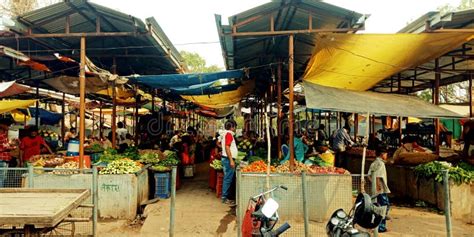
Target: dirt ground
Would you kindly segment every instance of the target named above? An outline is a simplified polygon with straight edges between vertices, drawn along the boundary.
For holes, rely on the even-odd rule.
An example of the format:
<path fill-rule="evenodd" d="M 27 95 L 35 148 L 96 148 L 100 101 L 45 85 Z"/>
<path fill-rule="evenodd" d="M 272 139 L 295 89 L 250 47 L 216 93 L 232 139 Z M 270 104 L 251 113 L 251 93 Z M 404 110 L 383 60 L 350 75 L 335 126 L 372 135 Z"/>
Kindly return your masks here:
<path fill-rule="evenodd" d="M 235 210 L 221 203 L 214 193 L 207 186 L 207 164 L 198 165 L 197 171 L 198 175 L 192 179 L 183 179 L 183 184 L 181 189 L 177 191 L 175 224 L 175 236 L 237 236 L 235 217 Z M 443 215 L 420 208 L 413 208 L 393 206 L 390 215 L 392 218 L 388 223 L 389 231 L 378 236 L 388 236 L 386 237 L 405 236 L 424 236 L 428 237 L 441 236 L 446 236 L 445 231 L 445 219 Z M 145 212 L 146 218 L 142 226 L 139 221 L 132 222 L 128 221 L 111 221 L 99 223 L 98 236 L 168 236 L 169 222 L 169 207 L 170 205 L 169 198 L 147 206 Z M 474 237 L 474 225 L 465 224 L 457 220 L 453 220 L 453 236 L 470 236 Z M 325 223 L 314 223 L 315 227 L 322 230 L 310 233 L 311 236 L 323 236 Z M 298 236 L 301 234 L 291 234 L 290 236 Z"/>

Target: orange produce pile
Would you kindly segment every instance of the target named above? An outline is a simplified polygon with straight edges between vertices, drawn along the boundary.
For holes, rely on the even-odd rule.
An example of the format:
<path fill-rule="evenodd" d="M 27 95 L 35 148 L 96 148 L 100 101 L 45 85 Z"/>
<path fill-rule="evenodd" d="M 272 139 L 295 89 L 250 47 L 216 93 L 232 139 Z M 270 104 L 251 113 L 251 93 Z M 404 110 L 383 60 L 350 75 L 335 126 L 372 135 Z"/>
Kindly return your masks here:
<path fill-rule="evenodd" d="M 267 165 L 264 161 L 260 160 L 258 161 L 256 161 L 247 166 L 242 169 L 242 172 L 257 172 L 261 173 L 262 172 L 266 172 L 267 170 Z M 270 166 L 270 170 L 271 172 L 275 172 L 276 170 L 274 166 Z"/>

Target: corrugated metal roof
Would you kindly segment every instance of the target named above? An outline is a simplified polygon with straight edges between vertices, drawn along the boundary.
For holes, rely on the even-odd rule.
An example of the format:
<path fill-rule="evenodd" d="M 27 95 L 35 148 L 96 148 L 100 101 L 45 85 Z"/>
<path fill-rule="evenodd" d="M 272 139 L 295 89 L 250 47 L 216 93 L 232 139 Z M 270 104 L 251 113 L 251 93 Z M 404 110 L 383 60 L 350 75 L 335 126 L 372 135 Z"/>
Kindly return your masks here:
<path fill-rule="evenodd" d="M 421 16 L 400 30 L 399 33 L 419 33 L 427 31 L 427 25 L 431 30 L 444 29 L 474 29 L 474 9 L 466 10 L 444 13 L 437 11 L 431 11 Z M 457 49 L 439 58 L 439 64 L 441 69 L 446 69 L 452 71 L 445 71 L 441 73 L 440 85 L 445 85 L 466 80 L 464 71 L 474 70 L 474 65 L 472 61 L 474 58 L 474 50 L 470 47 Z M 407 70 L 400 73 L 401 79 L 401 87 L 408 88 L 408 92 L 413 92 L 425 89 L 432 88 L 436 73 L 433 70 L 435 66 L 435 62 L 431 61 L 417 67 L 417 70 Z M 398 75 L 394 75 L 393 78 L 388 78 L 375 86 L 373 90 L 380 92 L 398 92 Z M 466 57 L 464 58 L 458 56 L 463 54 L 472 57 L 470 58 Z M 466 45 L 474 45 L 472 41 Z M 406 89 L 402 92 L 406 92 Z"/>
<path fill-rule="evenodd" d="M 16 25 L 11 30 L 21 35 L 27 35 L 27 29 L 31 28 L 33 34 L 64 33 L 66 25 L 66 17 L 70 16 L 70 33 L 96 32 L 96 19 L 100 18 L 101 32 L 133 32 L 144 33 L 148 32 L 148 23 L 152 33 L 134 36 L 90 37 L 86 39 L 87 55 L 99 66 L 106 69 L 111 69 L 115 56 L 117 64 L 117 72 L 122 75 L 139 74 L 164 74 L 181 72 L 185 66 L 179 53 L 153 18 L 148 18 L 146 23 L 136 17 L 93 3 L 83 0 L 73 0 L 54 4 L 25 14 L 16 19 Z M 51 54 L 55 51 L 49 51 L 45 49 L 55 49 L 58 53 L 78 58 L 79 38 L 68 37 L 70 38 L 40 38 L 32 40 L 28 39 L 19 39 L 19 43 L 13 38 L 0 38 L 0 44 L 6 45 L 29 54 Z"/>
<path fill-rule="evenodd" d="M 232 36 L 223 34 L 232 32 L 232 28 L 236 25 L 244 24 L 238 27 L 237 32 L 258 32 L 270 30 L 270 21 L 269 15 L 273 15 L 274 19 L 274 31 L 287 30 L 295 30 L 308 29 L 308 19 L 311 14 L 313 29 L 325 29 L 348 28 L 353 26 L 363 15 L 359 13 L 352 11 L 319 1 L 309 0 L 299 0 L 295 1 L 283 0 L 279 0 L 270 2 L 229 17 L 229 25 L 223 25 L 220 14 L 215 16 L 222 49 L 227 69 L 237 69 L 245 67 L 254 67 L 271 63 L 276 63 L 279 59 L 286 60 L 288 56 L 288 36 L 266 36 L 239 38 L 233 38 Z M 296 72 L 300 74 L 304 71 L 307 62 L 311 55 L 315 42 L 312 34 L 299 34 L 295 36 L 295 55 L 294 59 Z M 242 23 L 253 20 L 247 23 Z M 267 15 L 267 17 L 261 17 Z"/>

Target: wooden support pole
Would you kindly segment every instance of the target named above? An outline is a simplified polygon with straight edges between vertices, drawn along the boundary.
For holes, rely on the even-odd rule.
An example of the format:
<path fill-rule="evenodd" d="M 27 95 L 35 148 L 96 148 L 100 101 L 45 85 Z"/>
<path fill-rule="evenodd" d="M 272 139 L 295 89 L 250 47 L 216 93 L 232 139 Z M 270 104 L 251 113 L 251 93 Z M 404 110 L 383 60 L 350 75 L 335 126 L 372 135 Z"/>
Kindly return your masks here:
<path fill-rule="evenodd" d="M 439 88 L 440 84 L 441 74 L 439 70 L 439 61 L 437 58 L 435 61 L 435 78 L 434 97 L 434 103 L 435 105 L 439 105 Z M 440 123 L 439 118 L 436 118 L 435 121 L 435 142 L 436 154 L 438 154 L 439 156 L 440 136 Z"/>
<path fill-rule="evenodd" d="M 115 148 L 117 147 L 117 142 L 116 129 L 117 123 L 116 119 L 117 113 L 117 109 L 116 90 L 116 84 L 115 80 L 113 81 L 112 82 L 112 115 L 111 122 L 112 142 L 112 147 Z M 112 71 L 113 74 L 116 74 L 116 67 L 117 67 L 115 58 L 113 58 L 113 62 Z"/>
<path fill-rule="evenodd" d="M 294 170 L 295 161 L 294 146 L 294 35 L 290 34 L 289 37 L 289 48 L 288 53 L 289 63 L 288 61 L 289 69 L 289 123 L 289 137 L 290 167 L 290 171 Z"/>
<path fill-rule="evenodd" d="M 155 109 L 155 89 L 153 89 L 152 92 L 151 108 L 152 115 L 154 113 Z"/>
<path fill-rule="evenodd" d="M 327 122 L 328 132 L 328 136 L 332 136 L 330 135 L 331 133 L 331 112 L 329 111 L 327 111 Z"/>
<path fill-rule="evenodd" d="M 473 71 L 468 71 L 469 75 L 468 74 L 469 87 L 468 91 L 469 95 L 469 110 L 470 118 L 474 117 L 473 116 L 474 109 L 473 106 L 473 96 L 472 89 L 473 91 L 472 85 L 472 81 L 473 77 L 472 73 L 474 73 Z"/>
<path fill-rule="evenodd" d="M 138 122 L 139 118 L 139 112 L 140 96 L 138 93 L 138 85 L 135 85 L 135 104 L 134 123 L 134 136 L 135 145 L 138 146 L 139 136 L 139 126 Z"/>
<path fill-rule="evenodd" d="M 278 148 L 277 146 L 278 154 L 278 158 L 281 159 L 281 155 L 282 137 L 282 102 L 282 67 L 281 63 L 278 64 L 277 73 L 277 110 L 278 108 L 277 115 L 277 136 L 278 140 L 277 142 Z"/>
<path fill-rule="evenodd" d="M 65 94 L 63 91 L 62 98 L 61 111 L 62 115 L 61 126 L 61 140 L 64 147 L 65 139 L 65 115 Z"/>
<path fill-rule="evenodd" d="M 86 38 L 83 36 L 80 41 L 80 78 L 80 129 L 79 136 L 80 140 L 79 159 L 79 167 L 80 169 L 84 168 L 84 151 L 85 133 L 86 129 L 85 128 L 85 94 L 86 82 L 85 78 L 86 48 Z"/>
<path fill-rule="evenodd" d="M 103 135 L 103 113 L 102 106 L 103 108 L 103 103 L 104 102 L 100 101 L 99 114 L 99 138 L 102 139 Z"/>
<path fill-rule="evenodd" d="M 40 100 L 39 95 L 39 84 L 38 82 L 34 83 L 36 84 L 36 100 L 37 100 L 35 105 L 36 109 L 35 114 L 35 125 L 38 129 L 39 125 L 39 102 L 40 104 L 39 98 Z"/>
<path fill-rule="evenodd" d="M 94 137 L 95 131 L 95 114 L 96 113 L 92 112 L 92 129 L 91 133 L 92 137 Z"/>

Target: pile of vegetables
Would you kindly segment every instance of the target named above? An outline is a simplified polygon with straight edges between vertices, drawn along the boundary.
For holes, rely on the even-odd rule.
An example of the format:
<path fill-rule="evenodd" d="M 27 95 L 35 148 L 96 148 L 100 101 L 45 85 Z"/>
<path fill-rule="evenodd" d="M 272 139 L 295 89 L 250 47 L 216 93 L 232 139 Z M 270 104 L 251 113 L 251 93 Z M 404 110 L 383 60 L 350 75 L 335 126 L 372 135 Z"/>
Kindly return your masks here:
<path fill-rule="evenodd" d="M 92 153 L 99 153 L 104 152 L 104 150 L 102 146 L 100 145 L 102 144 L 97 143 L 93 143 L 92 145 L 86 148 L 85 147 L 85 152 Z"/>
<path fill-rule="evenodd" d="M 454 181 L 455 184 L 459 185 L 464 183 L 467 184 L 471 184 L 474 180 L 474 167 L 470 165 L 465 163 L 461 163 L 457 166 L 453 166 L 451 163 L 445 162 L 435 161 L 434 161 L 416 166 L 414 171 L 416 176 L 425 178 L 429 179 L 430 178 L 434 178 L 436 182 L 443 183 L 443 170 L 449 170 L 449 176 L 450 180 Z"/>
<path fill-rule="evenodd" d="M 223 170 L 223 168 L 221 160 L 218 160 L 216 159 L 212 161 L 210 165 L 210 167 L 211 167 L 215 170 Z"/>
<path fill-rule="evenodd" d="M 103 162 L 107 163 L 110 162 L 123 158 L 122 156 L 118 154 L 118 153 L 115 149 L 111 148 L 107 148 L 104 152 L 104 153 L 100 155 L 99 160 L 99 162 Z"/>
<path fill-rule="evenodd" d="M 300 162 L 295 161 L 295 165 L 293 173 L 295 174 L 299 174 L 302 172 L 309 174 L 350 174 L 348 171 L 342 168 L 332 167 L 323 167 L 312 165 L 306 165 Z M 247 166 L 242 169 L 243 172 L 266 172 L 267 165 L 264 161 L 260 160 L 261 161 L 256 161 Z M 290 173 L 290 167 L 289 160 L 283 164 L 276 167 L 271 166 L 271 172 L 282 173 Z"/>
<path fill-rule="evenodd" d="M 126 158 L 122 158 L 124 159 L 115 160 L 110 162 L 106 167 L 101 170 L 100 170 L 99 174 L 129 174 L 138 172 L 141 168 L 141 164 L 139 162 Z"/>
<path fill-rule="evenodd" d="M 298 174 L 302 172 L 307 172 L 308 174 L 310 170 L 310 166 L 304 164 L 295 160 L 295 164 L 293 173 L 294 173 Z M 276 170 L 277 173 L 290 173 L 290 163 L 291 162 L 287 161 L 285 163 L 277 167 Z"/>
<path fill-rule="evenodd" d="M 173 151 L 167 150 L 163 152 L 163 154 L 165 157 L 166 158 L 162 160 L 157 164 L 164 166 L 169 166 L 167 167 L 174 166 L 178 165 L 180 161 L 179 161 L 177 153 Z"/>
<path fill-rule="evenodd" d="M 334 167 L 325 167 L 315 166 L 311 166 L 309 170 L 308 171 L 309 174 L 350 174 L 349 171 L 346 170 L 342 168 Z"/>
<path fill-rule="evenodd" d="M 152 152 L 148 152 L 146 153 L 142 153 L 144 154 L 140 155 L 140 159 L 139 161 L 145 164 L 150 164 L 155 165 L 159 163 L 162 158 L 160 154 L 158 153 Z"/>
<path fill-rule="evenodd" d="M 171 168 L 166 166 L 160 165 L 154 165 L 150 168 L 154 171 L 159 172 L 167 172 L 171 171 Z"/>
<path fill-rule="evenodd" d="M 54 132 L 51 130 L 39 130 L 39 135 L 45 139 L 52 140 L 58 140 L 59 136 L 56 132 Z"/>
<path fill-rule="evenodd" d="M 135 146 L 129 146 L 124 152 L 122 155 L 124 158 L 128 158 L 136 161 L 140 159 L 140 155 L 137 147 Z"/>
<path fill-rule="evenodd" d="M 247 166 L 242 169 L 242 172 L 266 172 L 267 170 L 267 165 L 263 160 L 259 160 L 251 163 Z M 270 166 L 270 170 L 271 172 L 275 172 L 276 170 L 277 169 L 273 166 Z"/>
<path fill-rule="evenodd" d="M 71 171 L 67 170 L 55 170 L 54 169 L 53 174 L 58 174 L 67 175 L 79 173 L 78 171 L 72 171 L 79 169 L 79 166 L 77 162 L 73 161 L 70 161 L 56 167 L 54 168 L 67 169 L 71 169 Z"/>

